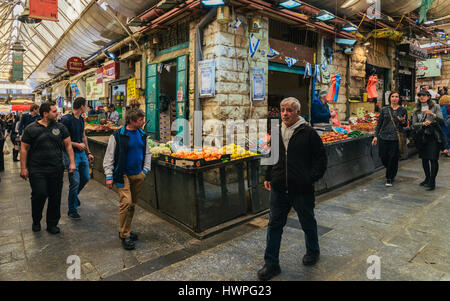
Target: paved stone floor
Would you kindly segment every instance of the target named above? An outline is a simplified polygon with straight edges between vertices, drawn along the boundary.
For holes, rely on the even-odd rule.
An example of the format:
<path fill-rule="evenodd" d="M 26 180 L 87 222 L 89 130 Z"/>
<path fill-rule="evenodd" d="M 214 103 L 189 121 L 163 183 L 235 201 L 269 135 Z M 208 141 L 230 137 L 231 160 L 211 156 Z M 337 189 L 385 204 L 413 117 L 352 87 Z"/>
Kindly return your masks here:
<path fill-rule="evenodd" d="M 96 181 L 90 181 L 80 195 L 81 205 L 80 210 L 81 220 L 73 221 L 66 216 L 68 180 L 65 174 L 60 224 L 61 234 L 51 235 L 45 231 L 45 214 L 42 222 L 43 230 L 37 233 L 31 232 L 30 184 L 19 177 L 19 163 L 13 163 L 10 154 L 5 159 L 6 172 L 0 173 L 2 180 L 0 184 L 0 280 L 67 280 L 68 256 L 77 255 L 81 260 L 81 280 L 256 280 L 256 272 L 263 264 L 267 219 L 266 215 L 201 241 L 194 238 L 171 224 L 140 207 L 136 211 L 132 229 L 140 235 L 136 250 L 126 251 L 121 248 L 117 230 L 118 212 L 118 195 Z M 383 170 L 374 174 L 318 197 L 315 211 L 319 227 L 321 258 L 315 267 L 306 267 L 301 264 L 301 259 L 305 251 L 304 240 L 295 212 L 291 212 L 284 232 L 280 255 L 281 274 L 272 280 L 368 280 L 366 273 L 371 264 L 367 263 L 369 255 L 377 255 L 380 259 L 381 280 L 450 280 L 450 159 L 441 158 L 436 191 L 428 192 L 418 185 L 423 176 L 420 161 L 414 158 L 402 162 L 394 187 L 386 188 L 383 181 Z"/>

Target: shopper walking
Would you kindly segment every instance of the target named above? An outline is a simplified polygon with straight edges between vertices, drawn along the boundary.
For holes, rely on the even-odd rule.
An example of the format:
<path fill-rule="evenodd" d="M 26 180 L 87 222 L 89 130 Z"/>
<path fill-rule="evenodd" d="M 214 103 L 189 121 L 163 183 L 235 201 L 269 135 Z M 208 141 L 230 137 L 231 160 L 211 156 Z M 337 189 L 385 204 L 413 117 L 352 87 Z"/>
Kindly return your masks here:
<path fill-rule="evenodd" d="M 270 191 L 270 215 L 267 236 L 266 248 L 264 257 L 265 265 L 257 274 L 260 280 L 268 280 L 282 272 L 279 265 L 279 252 L 283 229 L 286 223 L 288 214 L 293 206 L 296 211 L 305 236 L 306 252 L 303 258 L 303 265 L 314 265 L 320 257 L 320 251 L 318 242 L 317 225 L 314 215 L 315 198 L 314 193 L 314 183 L 324 175 L 327 165 L 327 159 L 325 149 L 319 136 L 300 115 L 301 109 L 299 101 L 292 97 L 282 100 L 281 105 L 282 126 L 276 130 L 280 133 L 279 149 L 273 151 L 279 151 L 279 159 L 277 163 L 267 169 L 264 185 L 266 189 Z"/>
<path fill-rule="evenodd" d="M 41 230 L 41 225 L 42 213 L 47 197 L 48 199 L 46 219 L 47 227 L 47 231 L 52 234 L 57 234 L 61 230 L 57 227 L 60 217 L 60 208 L 64 169 L 63 160 L 63 148 L 68 153 L 70 162 L 69 167 L 69 174 L 75 171 L 74 157 L 69 133 L 64 125 L 56 122 L 58 113 L 55 104 L 46 102 L 41 105 L 39 111 L 42 119 L 31 123 L 25 130 L 22 138 L 21 147 L 21 169 L 20 176 L 25 180 L 29 178 L 31 189 L 32 217 L 33 219 L 32 230 L 36 232 Z"/>
<path fill-rule="evenodd" d="M 6 122 L 4 122 L 3 117 L 5 115 L 0 115 L 0 172 L 3 172 L 4 170 L 4 150 L 7 136 L 5 126 L 6 126 Z"/>
<path fill-rule="evenodd" d="M 19 161 L 18 157 L 19 153 L 19 144 L 20 144 L 18 132 L 16 129 L 17 125 L 19 122 L 19 117 L 14 115 L 13 114 L 11 121 L 8 131 L 9 136 L 13 146 L 12 154 L 13 162 L 15 162 Z"/>
<path fill-rule="evenodd" d="M 139 238 L 131 230 L 131 224 L 137 200 L 142 189 L 145 177 L 151 168 L 151 153 L 147 141 L 147 136 L 141 128 L 144 124 L 144 114 L 141 110 L 133 109 L 126 112 L 126 124 L 116 131 L 111 136 L 109 140 L 103 163 L 106 179 L 106 186 L 111 190 L 114 183 L 118 189 L 120 199 L 119 210 L 119 237 L 122 241 L 122 246 L 127 250 L 131 250 L 135 248 L 135 241 Z"/>
<path fill-rule="evenodd" d="M 399 143 L 399 137 L 398 133 L 404 133 L 404 129 L 407 125 L 407 110 L 401 106 L 400 96 L 398 92 L 391 92 L 389 96 L 389 105 L 382 108 L 376 128 L 375 132 L 375 136 L 372 141 L 372 146 L 379 144 L 379 156 L 386 170 L 386 186 L 391 187 L 398 171 L 398 163 L 400 158 Z"/>
<path fill-rule="evenodd" d="M 440 107 L 435 102 L 431 100 L 431 94 L 427 91 L 421 91 L 418 93 L 419 99 L 413 113 L 413 120 L 412 124 L 415 131 L 415 141 L 419 154 L 419 156 L 422 160 L 422 164 L 425 175 L 425 180 L 419 184 L 428 188 L 426 190 L 435 190 L 435 181 L 439 167 L 438 163 L 440 150 L 444 149 L 446 144 L 446 140 L 439 125 L 444 122 Z"/>
<path fill-rule="evenodd" d="M 65 125 L 69 132 L 74 153 L 76 169 L 73 173 L 69 173 L 69 179 L 68 210 L 68 216 L 73 219 L 81 219 L 77 209 L 80 205 L 79 194 L 88 182 L 90 178 L 89 167 L 94 158 L 90 151 L 87 139 L 85 134 L 84 121 L 83 117 L 81 115 L 86 111 L 86 99 L 79 97 L 73 101 L 73 110 L 71 114 L 66 114 L 61 118 L 61 122 Z M 64 151 L 64 162 L 66 169 L 69 167 L 69 159 L 68 154 Z"/>
<path fill-rule="evenodd" d="M 39 105 L 35 104 L 34 104 L 30 106 L 30 112 L 22 115 L 19 123 L 18 128 L 19 136 L 22 136 L 23 132 L 28 125 L 37 120 L 41 118 L 41 116 L 39 113 Z"/>

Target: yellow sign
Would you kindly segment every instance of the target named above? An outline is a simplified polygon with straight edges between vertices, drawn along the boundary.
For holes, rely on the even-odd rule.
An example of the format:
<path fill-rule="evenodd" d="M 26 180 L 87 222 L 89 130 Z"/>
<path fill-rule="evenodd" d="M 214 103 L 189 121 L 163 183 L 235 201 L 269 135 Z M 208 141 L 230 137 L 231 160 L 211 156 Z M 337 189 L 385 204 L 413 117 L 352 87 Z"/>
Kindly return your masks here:
<path fill-rule="evenodd" d="M 136 88 L 136 78 L 131 78 L 127 80 L 127 100 L 133 100 L 137 98 L 138 98 L 139 94 Z"/>

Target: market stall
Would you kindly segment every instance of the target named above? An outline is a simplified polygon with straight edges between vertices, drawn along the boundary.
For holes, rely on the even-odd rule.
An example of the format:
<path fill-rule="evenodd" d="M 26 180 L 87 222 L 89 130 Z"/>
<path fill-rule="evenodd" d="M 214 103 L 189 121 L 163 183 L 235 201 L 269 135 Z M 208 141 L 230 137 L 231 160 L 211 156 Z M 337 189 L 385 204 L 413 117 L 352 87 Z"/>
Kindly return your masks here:
<path fill-rule="evenodd" d="M 178 226 L 197 238 L 203 238 L 236 223 L 242 222 L 263 213 L 268 207 L 268 202 L 262 198 L 262 194 L 258 187 L 258 172 L 260 157 L 256 154 L 236 145 L 229 145 L 219 149 L 214 147 L 205 147 L 199 150 L 188 150 L 173 142 L 160 143 L 149 140 L 152 151 L 152 172 L 147 176 L 140 199 L 150 206 L 150 210 Z M 106 151 L 109 136 L 89 137 L 88 138 L 91 152 L 97 158 L 103 158 Z M 95 160 L 93 167 L 93 178 L 104 184 L 105 178 L 103 171 L 102 160 Z"/>

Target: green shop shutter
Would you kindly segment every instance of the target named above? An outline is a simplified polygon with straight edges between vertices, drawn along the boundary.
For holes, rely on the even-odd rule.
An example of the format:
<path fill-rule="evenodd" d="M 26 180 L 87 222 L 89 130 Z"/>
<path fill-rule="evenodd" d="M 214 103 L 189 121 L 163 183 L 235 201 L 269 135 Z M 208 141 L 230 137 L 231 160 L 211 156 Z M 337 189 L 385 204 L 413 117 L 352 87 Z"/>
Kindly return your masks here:
<path fill-rule="evenodd" d="M 159 105 L 158 101 L 159 89 L 160 75 L 157 71 L 157 64 L 151 64 L 146 66 L 146 115 L 147 125 L 145 129 L 149 134 L 152 139 L 159 140 Z"/>
<path fill-rule="evenodd" d="M 187 77 L 188 73 L 187 72 L 187 55 L 184 55 L 177 58 L 177 92 L 176 105 L 177 127 L 178 130 L 177 133 L 178 135 L 182 130 L 182 125 L 181 120 L 177 120 L 180 118 L 186 119 L 187 113 L 187 99 L 188 101 L 187 92 L 187 81 L 188 83 Z"/>

